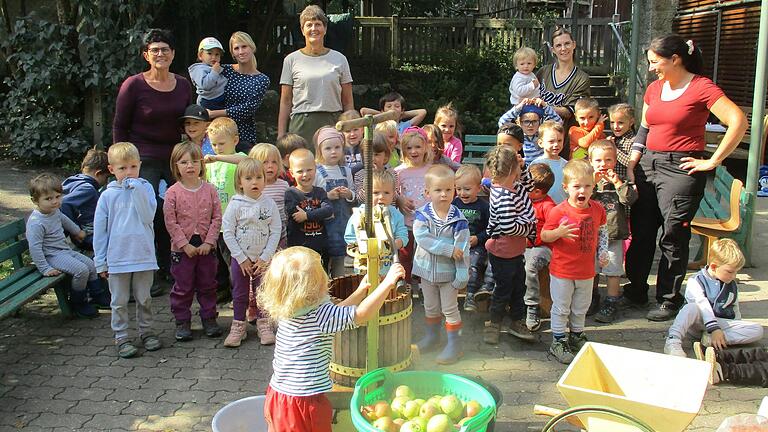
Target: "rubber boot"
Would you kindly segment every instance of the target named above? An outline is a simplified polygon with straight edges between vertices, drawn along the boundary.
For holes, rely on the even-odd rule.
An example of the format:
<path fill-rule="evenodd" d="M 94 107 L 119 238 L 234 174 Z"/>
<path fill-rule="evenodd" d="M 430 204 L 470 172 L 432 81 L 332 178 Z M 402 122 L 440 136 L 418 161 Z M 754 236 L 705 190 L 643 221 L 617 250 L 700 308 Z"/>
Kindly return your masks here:
<path fill-rule="evenodd" d="M 462 326 L 461 322 L 454 324 L 446 323 L 447 339 L 447 343 L 442 352 L 436 357 L 436 363 L 445 365 L 456 363 L 463 355 L 462 347 L 460 337 L 460 331 Z"/>
<path fill-rule="evenodd" d="M 77 291 L 71 290 L 70 293 L 70 301 L 72 309 L 76 316 L 83 318 L 93 318 L 98 316 L 98 311 L 94 306 L 88 303 L 86 290 Z"/>
<path fill-rule="evenodd" d="M 435 349 L 440 340 L 439 332 L 441 327 L 442 317 L 425 317 L 425 335 L 416 343 L 420 353 L 423 353 L 431 351 Z"/>
<path fill-rule="evenodd" d="M 88 282 L 86 289 L 91 300 L 90 303 L 98 309 L 102 309 L 106 310 L 110 309 L 111 295 L 107 287 L 107 280 L 99 279 Z"/>

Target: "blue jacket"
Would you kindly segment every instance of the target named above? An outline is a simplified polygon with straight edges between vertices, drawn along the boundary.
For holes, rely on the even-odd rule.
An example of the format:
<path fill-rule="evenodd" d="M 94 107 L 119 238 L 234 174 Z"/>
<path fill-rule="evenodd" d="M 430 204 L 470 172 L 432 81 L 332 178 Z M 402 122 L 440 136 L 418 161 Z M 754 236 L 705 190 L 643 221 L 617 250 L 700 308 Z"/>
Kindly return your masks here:
<path fill-rule="evenodd" d="M 413 260 L 412 274 L 419 276 L 430 282 L 440 283 L 451 282 L 454 288 L 459 289 L 467 284 L 469 277 L 470 251 L 468 222 L 459 209 L 451 204 L 447 219 L 444 224 L 438 227 L 436 220 L 438 216 L 434 213 L 431 202 L 416 210 L 413 225 L 413 231 L 416 247 Z M 463 259 L 455 261 L 452 257 L 454 248 L 461 249 L 464 253 Z"/>
<path fill-rule="evenodd" d="M 158 269 L 155 254 L 153 222 L 157 205 L 154 189 L 149 182 L 140 178 L 127 178 L 122 183 L 115 181 L 110 183 L 100 197 L 96 210 L 94 222 L 94 262 L 99 273 L 106 271 L 110 273 L 130 273 Z"/>
<path fill-rule="evenodd" d="M 729 319 L 741 319 L 738 306 L 738 291 L 737 284 L 735 280 L 726 284 L 710 275 L 705 267 L 689 279 L 686 286 L 685 297 L 687 302 L 694 304 L 699 308 L 705 328 L 710 333 L 720 328 L 716 318 Z"/>
<path fill-rule="evenodd" d="M 408 231 L 404 221 L 404 216 L 394 205 L 388 205 L 390 217 L 389 219 L 392 232 L 393 240 L 401 239 L 404 248 L 408 243 Z M 365 205 L 361 204 L 358 208 L 354 209 L 352 215 L 347 223 L 344 238 L 347 245 L 353 244 L 357 243 L 356 231 L 355 228 L 360 222 L 361 217 L 365 212 Z M 382 260 L 383 264 L 380 267 L 380 274 L 385 276 L 391 265 L 391 256 Z"/>
<path fill-rule="evenodd" d="M 92 246 L 94 217 L 99 196 L 100 185 L 93 177 L 83 174 L 77 174 L 65 179 L 62 185 L 64 195 L 61 206 L 60 211 L 71 220 L 77 224 L 80 228 L 86 232 L 86 238 L 81 242 L 73 241 L 77 246 L 84 249 L 93 250 Z"/>

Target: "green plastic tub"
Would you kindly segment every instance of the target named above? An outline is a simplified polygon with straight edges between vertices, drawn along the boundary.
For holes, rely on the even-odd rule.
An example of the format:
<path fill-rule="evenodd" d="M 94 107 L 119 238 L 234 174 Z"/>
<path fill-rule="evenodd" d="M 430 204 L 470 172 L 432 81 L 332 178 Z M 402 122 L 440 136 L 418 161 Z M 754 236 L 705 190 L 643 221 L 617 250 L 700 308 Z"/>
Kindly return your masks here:
<path fill-rule="evenodd" d="M 389 401 L 395 389 L 401 385 L 407 385 L 413 390 L 415 394 L 426 399 L 435 394 L 444 395 L 452 394 L 464 402 L 474 399 L 484 407 L 482 411 L 468 421 L 459 431 L 464 432 L 485 432 L 488 424 L 495 416 L 496 408 L 496 402 L 492 395 L 483 387 L 474 381 L 453 374 L 425 371 L 412 371 L 393 373 L 384 367 L 372 371 L 358 378 L 350 404 L 352 422 L 358 432 L 379 432 L 361 415 L 361 407 L 373 404 L 380 400 Z"/>

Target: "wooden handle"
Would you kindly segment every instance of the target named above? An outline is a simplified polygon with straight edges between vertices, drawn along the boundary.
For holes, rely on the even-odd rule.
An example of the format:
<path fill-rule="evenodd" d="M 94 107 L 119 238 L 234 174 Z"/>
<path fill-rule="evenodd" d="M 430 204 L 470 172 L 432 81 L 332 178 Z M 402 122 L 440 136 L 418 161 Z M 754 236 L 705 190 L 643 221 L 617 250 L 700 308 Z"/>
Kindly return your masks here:
<path fill-rule="evenodd" d="M 382 113 L 371 116 L 365 116 L 361 118 L 337 122 L 335 128 L 339 131 L 348 131 L 352 129 L 359 128 L 383 122 L 384 121 L 392 120 L 397 121 L 398 119 L 398 113 L 395 111 L 387 111 Z"/>
<path fill-rule="evenodd" d="M 564 411 L 554 408 L 550 407 L 536 404 L 534 407 L 533 411 L 535 415 L 544 415 L 550 417 L 554 417 L 562 413 Z M 576 416 L 565 419 L 565 421 L 573 425 L 583 429 L 586 429 L 582 422 Z"/>

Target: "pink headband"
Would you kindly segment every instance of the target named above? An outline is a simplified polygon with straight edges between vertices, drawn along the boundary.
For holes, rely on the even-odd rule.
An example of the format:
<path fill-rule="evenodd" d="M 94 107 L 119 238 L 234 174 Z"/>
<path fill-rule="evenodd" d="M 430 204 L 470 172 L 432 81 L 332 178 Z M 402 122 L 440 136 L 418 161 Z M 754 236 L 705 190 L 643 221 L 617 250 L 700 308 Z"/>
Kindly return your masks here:
<path fill-rule="evenodd" d="M 345 141 L 344 135 L 340 132 L 331 127 L 323 127 L 317 131 L 316 142 L 319 147 L 324 141 L 332 139 L 339 139 L 343 145 Z"/>
<path fill-rule="evenodd" d="M 424 140 L 425 144 L 429 142 L 426 132 L 421 128 L 417 126 L 410 126 L 404 130 L 401 136 L 404 136 L 409 133 L 416 133 L 420 135 Z"/>

